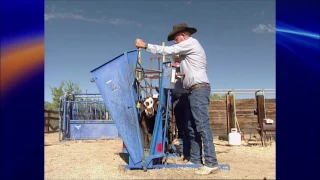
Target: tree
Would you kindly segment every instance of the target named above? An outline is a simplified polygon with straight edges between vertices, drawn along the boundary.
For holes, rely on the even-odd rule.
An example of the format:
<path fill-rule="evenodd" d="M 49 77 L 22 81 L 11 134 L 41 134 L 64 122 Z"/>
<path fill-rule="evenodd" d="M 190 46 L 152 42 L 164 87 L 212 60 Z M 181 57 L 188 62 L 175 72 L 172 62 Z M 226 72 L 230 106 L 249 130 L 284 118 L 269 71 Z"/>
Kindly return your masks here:
<path fill-rule="evenodd" d="M 210 95 L 210 99 L 217 99 L 224 98 L 228 95 L 226 94 L 222 95 L 214 94 L 216 93 Z"/>
<path fill-rule="evenodd" d="M 70 80 L 68 81 L 61 81 L 60 85 L 57 87 L 52 87 L 50 86 L 52 92 L 53 100 L 52 104 L 54 108 L 59 108 L 60 102 L 60 97 L 64 96 L 65 92 L 81 93 L 82 92 L 80 88 L 78 83 L 75 83 Z"/>
<path fill-rule="evenodd" d="M 53 105 L 54 104 L 46 101 L 44 102 L 45 104 L 45 110 L 57 110 L 57 108 Z"/>

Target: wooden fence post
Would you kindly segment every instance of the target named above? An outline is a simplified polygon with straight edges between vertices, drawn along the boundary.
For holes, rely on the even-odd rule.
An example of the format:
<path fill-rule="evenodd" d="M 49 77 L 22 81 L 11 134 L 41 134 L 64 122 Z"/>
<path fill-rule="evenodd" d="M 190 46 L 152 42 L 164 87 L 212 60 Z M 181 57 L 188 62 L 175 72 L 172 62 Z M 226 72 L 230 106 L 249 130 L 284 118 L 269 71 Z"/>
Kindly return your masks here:
<path fill-rule="evenodd" d="M 231 128 L 236 128 L 235 117 L 235 108 L 234 99 L 234 95 L 231 95 L 229 93 L 226 97 L 226 102 L 227 118 L 227 134 L 231 132 Z"/>
<path fill-rule="evenodd" d="M 59 121 L 59 117 L 56 116 L 59 116 L 59 111 L 48 110 L 44 110 L 44 128 L 45 133 L 50 133 L 50 127 L 52 132 L 55 132 L 60 129 L 59 128 L 59 123 L 54 123 L 55 121 Z M 58 124 L 58 125 L 54 125 L 54 126 L 51 124 Z"/>
<path fill-rule="evenodd" d="M 256 98 L 257 109 L 256 110 L 258 123 L 259 125 L 259 132 L 261 139 L 262 145 L 264 145 L 264 140 L 265 136 L 263 128 L 263 121 L 265 118 L 265 108 L 264 99 L 264 95 L 257 95 Z"/>
<path fill-rule="evenodd" d="M 50 121 L 51 115 L 51 111 L 48 111 L 48 115 L 47 124 L 47 132 L 49 132 Z"/>

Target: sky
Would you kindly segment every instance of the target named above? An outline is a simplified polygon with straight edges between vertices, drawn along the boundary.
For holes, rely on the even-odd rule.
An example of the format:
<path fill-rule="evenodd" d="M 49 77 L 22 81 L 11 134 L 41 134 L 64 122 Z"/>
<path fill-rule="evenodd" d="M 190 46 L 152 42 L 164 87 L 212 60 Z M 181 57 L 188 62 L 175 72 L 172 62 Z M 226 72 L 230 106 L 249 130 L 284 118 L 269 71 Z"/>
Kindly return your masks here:
<path fill-rule="evenodd" d="M 173 45 L 173 41 L 167 42 L 167 36 L 175 24 L 186 23 L 199 31 L 193 35 L 201 44 L 206 52 L 208 67 L 208 75 L 212 89 L 275 89 L 275 0 L 261 0 L 257 1 L 247 0 L 190 0 L 130 0 L 45 0 L 45 101 L 52 102 L 50 86 L 58 86 L 62 80 L 71 80 L 79 85 L 83 92 L 94 93 L 99 93 L 98 89 L 94 83 L 90 82 L 91 76 L 90 71 L 107 62 L 127 51 L 135 50 L 134 42 L 136 38 L 141 38 L 150 44 L 160 44 L 164 41 L 166 45 Z M 142 50 L 142 66 L 150 69 L 150 56 L 156 56 L 144 50 Z"/>

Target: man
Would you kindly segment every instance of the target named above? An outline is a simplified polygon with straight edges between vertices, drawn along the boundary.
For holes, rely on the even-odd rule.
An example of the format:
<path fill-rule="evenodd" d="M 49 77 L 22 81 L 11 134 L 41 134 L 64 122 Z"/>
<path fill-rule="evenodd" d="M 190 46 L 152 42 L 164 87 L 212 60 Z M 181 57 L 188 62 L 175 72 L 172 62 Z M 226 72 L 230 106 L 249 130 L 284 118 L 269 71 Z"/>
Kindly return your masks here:
<path fill-rule="evenodd" d="M 202 150 L 202 140 L 203 138 L 205 164 L 194 173 L 199 174 L 206 175 L 218 170 L 218 162 L 216 156 L 215 148 L 213 142 L 213 134 L 210 126 L 208 108 L 210 100 L 210 92 L 211 90 L 207 73 L 207 64 L 205 51 L 197 40 L 190 36 L 198 31 L 196 29 L 188 26 L 184 23 L 182 24 L 178 24 L 174 26 L 172 31 L 168 34 L 168 41 L 174 40 L 175 44 L 171 46 L 163 46 L 146 43 L 141 39 L 137 38 L 135 42 L 136 47 L 140 48 L 144 48 L 150 53 L 164 55 L 179 55 L 181 69 L 184 74 L 183 83 L 183 87 L 189 91 L 189 95 L 188 98 L 190 106 L 186 106 L 186 112 L 191 112 L 191 118 L 188 118 L 188 127 L 189 133 L 187 133 L 190 139 L 190 163 L 201 164 L 202 162 L 201 154 Z"/>
<path fill-rule="evenodd" d="M 188 134 L 187 136 L 188 130 L 187 121 L 185 120 L 189 117 L 185 116 L 188 114 L 185 111 L 185 106 L 189 106 L 188 94 L 187 90 L 183 88 L 183 84 L 181 79 L 182 78 L 178 77 L 175 84 L 175 88 L 172 91 L 172 103 L 175 120 L 178 131 L 178 139 L 183 141 L 183 149 L 182 158 L 178 160 L 181 161 L 186 162 L 190 161 L 190 142 Z M 179 73 L 180 71 L 180 67 L 179 69 L 180 63 L 179 56 L 177 55 L 173 55 L 172 57 L 175 62 L 177 62 L 175 65 L 177 69 L 176 72 Z"/>

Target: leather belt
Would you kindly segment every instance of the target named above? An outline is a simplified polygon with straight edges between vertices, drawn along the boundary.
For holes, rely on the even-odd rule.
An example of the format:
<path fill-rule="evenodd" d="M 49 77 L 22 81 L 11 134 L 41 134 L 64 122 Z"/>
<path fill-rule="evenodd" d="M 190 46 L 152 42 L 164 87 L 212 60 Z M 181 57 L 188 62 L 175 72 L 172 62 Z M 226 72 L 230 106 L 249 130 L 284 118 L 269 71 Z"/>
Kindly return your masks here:
<path fill-rule="evenodd" d="M 210 87 L 210 84 L 208 83 L 198 83 L 200 84 L 196 84 L 190 87 L 189 90 L 190 91 L 191 91 L 198 88 L 205 87 Z"/>
<path fill-rule="evenodd" d="M 173 95 L 174 99 L 179 99 L 184 96 L 188 96 L 189 93 L 178 93 Z"/>

